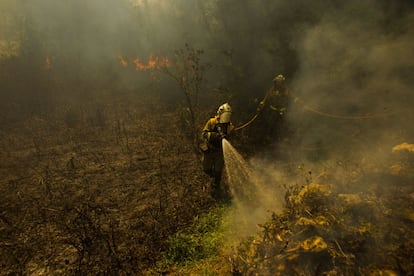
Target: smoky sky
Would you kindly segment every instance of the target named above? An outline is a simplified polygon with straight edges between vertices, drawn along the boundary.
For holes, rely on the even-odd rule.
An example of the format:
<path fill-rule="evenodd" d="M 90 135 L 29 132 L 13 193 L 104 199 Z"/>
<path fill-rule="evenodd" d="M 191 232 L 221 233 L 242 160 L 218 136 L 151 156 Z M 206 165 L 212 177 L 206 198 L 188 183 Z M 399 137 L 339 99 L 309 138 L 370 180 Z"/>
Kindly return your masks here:
<path fill-rule="evenodd" d="M 55 62 L 67 63 L 80 62 L 85 66 L 101 66 L 106 61 L 112 61 L 119 53 L 131 59 L 138 57 L 145 58 L 151 53 L 160 53 L 169 55 L 187 43 L 206 52 L 204 60 L 217 66 L 216 70 L 227 71 L 236 78 L 244 78 L 243 85 L 253 86 L 257 84 L 261 86 L 262 80 L 271 78 L 275 71 L 292 73 L 296 68 L 296 62 L 290 42 L 298 25 L 313 21 L 318 16 L 312 11 L 308 17 L 304 11 L 311 6 L 305 0 L 291 7 L 283 1 L 190 1 L 186 0 L 166 1 L 89 0 L 57 1 L 47 0 L 25 1 L 21 0 L 16 3 L 17 15 L 24 26 L 22 31 L 16 25 L 16 32 L 23 31 L 24 42 L 29 44 L 30 51 L 55 56 Z M 234 73 L 229 69 L 227 65 L 234 66 Z M 223 52 L 230 53 L 223 56 Z M 229 82 L 225 78 L 222 82 Z"/>
<path fill-rule="evenodd" d="M 202 62 L 212 64 L 211 69 L 206 76 L 203 88 L 206 94 L 218 87 L 223 87 L 230 92 L 227 99 L 247 118 L 256 109 L 254 98 L 260 98 L 271 85 L 271 81 L 276 74 L 285 74 L 292 94 L 301 100 L 301 104 L 292 105 L 289 120 L 294 124 L 301 126 L 301 131 L 313 138 L 299 142 L 304 144 L 325 141 L 327 136 L 338 140 L 349 134 L 345 132 L 327 133 L 333 126 L 343 123 L 305 110 L 304 105 L 324 113 L 347 116 L 373 115 L 393 113 L 393 130 L 411 133 L 409 123 L 412 117 L 413 89 L 413 1 L 325 1 L 292 1 L 180 0 L 172 1 L 150 0 L 58 0 L 12 1 L 4 0 L 0 10 L 10 18 L 2 23 L 5 38 L 18 37 L 22 40 L 22 56 L 34 62 L 44 63 L 45 56 L 49 56 L 55 70 L 60 70 L 62 77 L 70 79 L 72 75 L 111 85 L 118 82 L 121 90 L 123 86 L 132 87 L 145 79 L 151 80 L 148 74 L 133 70 L 132 60 L 139 57 L 145 62 L 150 53 L 173 57 L 175 50 L 183 48 L 186 43 L 197 49 L 203 50 Z M 368 122 L 356 120 L 361 129 L 374 128 L 380 129 L 392 123 L 386 120 L 372 120 Z M 122 70 L 117 56 L 121 56 L 130 63 L 130 70 Z M 171 90 L 175 83 L 167 82 L 160 92 Z M 34 73 L 26 75 L 35 78 L 40 76 Z M 346 129 L 350 121 L 344 120 Z"/>

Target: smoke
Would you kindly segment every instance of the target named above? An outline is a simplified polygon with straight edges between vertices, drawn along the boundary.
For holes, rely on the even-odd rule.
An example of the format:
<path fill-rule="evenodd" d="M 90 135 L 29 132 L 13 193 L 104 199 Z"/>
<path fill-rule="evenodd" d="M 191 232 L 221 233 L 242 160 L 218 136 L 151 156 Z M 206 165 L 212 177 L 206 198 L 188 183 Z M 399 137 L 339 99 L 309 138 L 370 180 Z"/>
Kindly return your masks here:
<path fill-rule="evenodd" d="M 80 80 L 86 80 L 103 89 L 140 89 L 147 83 L 153 81 L 147 72 L 136 72 L 132 61 L 139 57 L 144 63 L 150 53 L 171 56 L 186 43 L 205 51 L 202 62 L 211 63 L 213 68 L 205 78 L 204 90 L 208 93 L 219 87 L 225 88 L 227 98 L 238 112 L 234 117 L 250 118 L 257 106 L 253 99 L 262 97 L 275 74 L 285 73 L 292 95 L 299 100 L 291 104 L 287 117 L 289 132 L 293 133 L 288 141 L 277 145 L 295 159 L 324 159 L 339 154 L 369 153 L 377 155 L 378 150 L 413 139 L 414 131 L 411 125 L 413 118 L 413 67 L 414 47 L 413 30 L 410 25 L 414 17 L 412 1 L 349 1 L 338 3 L 330 1 L 253 1 L 219 0 L 199 1 L 180 0 L 174 1 L 116 0 L 64 1 L 39 0 L 35 1 L 2 1 L 1 13 L 10 15 L 0 26 L 10 38 L 20 37 L 22 56 L 29 60 L 20 67 L 10 66 L 17 74 L 1 75 L 9 82 L 2 82 L 2 87 L 10 82 L 10 76 L 15 76 L 16 88 L 9 84 L 1 93 L 10 93 L 26 83 L 28 92 L 47 90 L 46 84 L 54 84 L 53 90 L 81 90 Z M 176 88 L 171 80 L 160 87 L 160 95 L 166 95 Z M 50 59 L 53 76 L 43 70 L 46 55 Z M 35 86 L 28 79 L 42 79 L 42 85 Z M 119 55 L 129 64 L 125 69 L 119 61 Z M 90 92 L 85 88 L 81 96 Z M 60 84 L 61 78 L 69 83 Z M 178 98 L 165 97 L 170 101 Z"/>
<path fill-rule="evenodd" d="M 71 1 L 69 2 L 61 1 L 39 0 L 34 2 L 20 2 L 20 11 L 30 25 L 28 31 L 33 40 L 37 40 L 40 44 L 38 50 L 55 54 L 60 56 L 69 55 L 74 59 L 77 55 L 81 58 L 86 58 L 85 62 L 99 61 L 99 59 L 111 57 L 121 49 L 122 45 L 125 41 L 126 35 L 124 31 L 129 24 L 131 12 L 128 8 L 126 1 L 98 1 L 94 0 L 88 1 Z"/>
<path fill-rule="evenodd" d="M 413 139 L 413 130 L 411 126 L 413 115 L 412 106 L 414 102 L 414 95 L 412 91 L 414 77 L 413 73 L 414 41 L 413 30 L 408 25 L 414 14 L 412 9 L 395 13 L 395 8 L 387 10 L 374 1 L 365 3 L 357 4 L 351 2 L 341 11 L 336 11 L 323 17 L 319 23 L 307 29 L 295 42 L 300 63 L 300 67 L 293 81 L 291 89 L 293 95 L 298 100 L 293 104 L 289 119 L 291 124 L 298 127 L 295 148 L 318 147 L 336 154 L 340 151 L 345 154 L 369 147 L 374 152 L 383 147 L 390 149 L 393 143 L 400 143 L 407 139 Z"/>
<path fill-rule="evenodd" d="M 282 175 L 279 171 L 269 167 L 269 164 L 257 162 L 253 166 L 247 162 L 227 140 L 223 139 L 223 152 L 224 156 L 226 180 L 232 199 L 232 207 L 228 216 L 225 220 L 227 221 L 227 227 L 231 227 L 235 234 L 232 235 L 231 239 L 236 240 L 239 238 L 244 237 L 257 231 L 257 224 L 265 222 L 272 213 L 279 214 L 283 208 L 283 188 L 281 187 Z"/>
<path fill-rule="evenodd" d="M 413 69 L 414 44 L 412 23 L 414 16 L 412 1 L 348 1 L 335 3 L 331 1 L 293 1 L 180 0 L 174 1 L 120 0 L 59 1 L 51 0 L 21 1 L 4 0 L 0 6 L 0 12 L 8 19 L 0 22 L 0 28 L 5 31 L 0 45 L 8 45 L 3 39 L 20 39 L 21 46 L 12 48 L 21 50 L 20 55 L 28 61 L 16 66 L 12 63 L 2 74 L 2 93 L 11 93 L 23 88 L 30 92 L 47 90 L 70 91 L 83 89 L 82 96 L 92 92 L 79 83 L 86 80 L 101 89 L 136 89 L 143 93 L 154 92 L 143 85 L 153 80 L 148 72 L 136 72 L 132 62 L 136 57 L 145 62 L 150 53 L 174 56 L 174 51 L 183 47 L 185 43 L 205 51 L 202 62 L 212 64 L 212 70 L 204 77 L 206 94 L 217 88 L 224 88 L 226 100 L 231 102 L 237 112 L 236 119 L 250 118 L 257 106 L 253 99 L 262 97 L 276 74 L 285 74 L 292 94 L 298 100 L 291 105 L 287 118 L 292 135 L 287 143 L 278 145 L 295 158 L 322 159 L 340 153 L 371 152 L 413 139 L 414 131 L 411 125 L 413 118 Z M 160 86 L 160 95 L 166 95 L 176 88 L 172 80 Z M 45 72 L 45 56 L 50 62 L 51 71 Z M 125 69 L 119 61 L 119 55 L 129 64 Z M 178 101 L 176 97 L 165 97 L 169 101 Z M 41 84 L 33 85 L 38 79 Z"/>
<path fill-rule="evenodd" d="M 377 185 L 388 184 L 386 179 L 381 179 L 378 174 L 387 172 L 395 157 L 391 147 L 404 142 L 413 143 L 414 131 L 412 126 L 414 97 L 413 91 L 414 83 L 413 67 L 414 49 L 414 33 L 410 25 L 414 16 L 413 5 L 403 1 L 391 3 L 379 1 L 349 1 L 338 6 L 334 6 L 323 3 L 316 4 L 319 8 L 324 7 L 319 13 L 310 8 L 308 18 L 298 17 L 299 23 L 294 23 L 291 19 L 287 21 L 293 28 L 282 30 L 280 36 L 288 39 L 283 49 L 294 50 L 294 54 L 284 57 L 284 63 L 298 62 L 291 75 L 286 75 L 289 83 L 292 101 L 286 116 L 288 137 L 274 145 L 275 151 L 270 145 L 262 156 L 257 156 L 249 162 L 259 177 L 250 178 L 255 184 L 268 183 L 262 194 L 270 197 L 260 199 L 261 209 L 243 202 L 238 205 L 242 217 L 254 225 L 269 214 L 269 210 L 280 211 L 282 205 L 274 206 L 268 203 L 282 202 L 283 185 L 295 184 L 300 186 L 312 181 L 318 181 L 335 186 L 342 186 L 346 193 L 365 192 Z M 280 74 L 289 67 L 272 66 L 266 62 L 255 64 L 257 60 L 275 61 L 277 57 L 263 47 L 265 41 L 271 44 L 274 40 L 264 38 L 270 29 L 265 25 L 256 44 L 260 45 L 259 49 L 252 47 L 251 59 L 245 63 L 252 67 L 254 74 L 249 76 L 250 86 L 258 90 L 266 88 L 266 82 L 261 76 L 270 79 L 269 73 L 274 74 L 276 68 L 281 68 Z M 300 10 L 293 4 L 278 2 L 276 16 L 283 16 L 282 11 Z M 252 9 L 252 14 L 259 15 L 257 9 L 257 3 L 256 9 Z M 250 91 L 247 96 L 251 96 L 256 93 Z M 254 75 L 263 73 L 257 79 Z M 281 22 L 279 17 L 273 22 Z M 256 84 L 262 79 L 262 85 Z M 235 181 L 241 185 L 244 181 Z M 356 183 L 364 185 L 351 186 Z M 236 171 L 236 175 L 242 175 Z"/>

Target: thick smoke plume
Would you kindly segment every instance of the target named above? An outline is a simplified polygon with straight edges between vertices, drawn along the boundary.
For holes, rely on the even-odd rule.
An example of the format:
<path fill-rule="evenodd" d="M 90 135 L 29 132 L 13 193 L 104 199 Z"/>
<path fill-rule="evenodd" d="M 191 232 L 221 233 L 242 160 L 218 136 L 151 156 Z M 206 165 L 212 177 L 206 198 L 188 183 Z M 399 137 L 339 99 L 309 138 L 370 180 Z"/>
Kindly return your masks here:
<path fill-rule="evenodd" d="M 298 54 L 300 62 L 300 67 L 293 82 L 292 89 L 297 100 L 290 118 L 293 124 L 301 126 L 300 139 L 297 143 L 297 147 L 309 147 L 316 146 L 325 151 L 355 152 L 363 148 L 370 148 L 373 152 L 384 147 L 390 150 L 392 143 L 400 143 L 414 138 L 411 123 L 413 116 L 412 106 L 414 102 L 413 85 L 413 69 L 414 45 L 413 32 L 409 22 L 413 15 L 412 11 L 404 13 L 400 10 L 396 19 L 392 14 L 393 9 L 386 10 L 377 3 L 363 4 L 348 4 L 343 11 L 338 11 L 325 15 L 318 24 L 310 27 L 297 40 Z"/>

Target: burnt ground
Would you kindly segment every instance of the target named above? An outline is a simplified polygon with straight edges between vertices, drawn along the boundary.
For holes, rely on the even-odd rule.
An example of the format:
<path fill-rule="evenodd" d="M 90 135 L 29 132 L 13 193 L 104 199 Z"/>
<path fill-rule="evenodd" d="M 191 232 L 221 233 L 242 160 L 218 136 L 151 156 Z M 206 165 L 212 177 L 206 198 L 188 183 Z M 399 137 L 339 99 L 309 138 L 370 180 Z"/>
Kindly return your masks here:
<path fill-rule="evenodd" d="M 61 106 L 52 112 L 27 117 L 27 119 L 8 124 L 1 131 L 0 173 L 2 198 L 0 202 L 0 249 L 1 269 L 4 274 L 21 274 L 113 273 L 120 270 L 126 273 L 136 273 L 150 267 L 158 259 L 166 237 L 191 223 L 193 217 L 201 213 L 214 203 L 209 192 L 210 179 L 205 177 L 201 169 L 199 157 L 183 132 L 179 115 L 161 104 L 156 97 L 143 97 L 132 92 L 121 95 L 108 95 L 88 103 Z"/>
<path fill-rule="evenodd" d="M 62 104 L 57 108 L 4 123 L 1 130 L 1 159 L 0 243 L 1 275 L 26 274 L 36 275 L 53 274 L 130 274 L 155 273 L 154 268 L 168 247 L 168 238 L 191 225 L 196 218 L 209 211 L 216 203 L 210 192 L 211 180 L 202 173 L 199 154 L 193 147 L 185 118 L 185 110 L 167 104 L 156 96 L 144 96 L 135 91 L 121 93 L 111 93 L 77 104 Z M 241 242 L 231 256 L 221 255 L 220 272 L 267 275 L 300 274 L 312 272 L 331 275 L 361 273 L 407 273 L 413 269 L 413 225 L 412 144 L 401 144 L 400 150 L 382 149 L 393 157 L 382 163 L 372 163 L 370 158 L 346 160 L 321 160 L 313 162 L 317 169 L 307 169 L 285 160 L 275 161 L 274 165 L 288 175 L 280 180 L 286 189 L 284 212 L 272 216 L 258 228 L 258 233 Z M 233 144 L 239 149 L 248 149 L 242 137 L 237 137 Z M 5 113 L 5 118 L 11 118 L 10 113 Z M 174 275 L 174 266 L 168 272 Z"/>

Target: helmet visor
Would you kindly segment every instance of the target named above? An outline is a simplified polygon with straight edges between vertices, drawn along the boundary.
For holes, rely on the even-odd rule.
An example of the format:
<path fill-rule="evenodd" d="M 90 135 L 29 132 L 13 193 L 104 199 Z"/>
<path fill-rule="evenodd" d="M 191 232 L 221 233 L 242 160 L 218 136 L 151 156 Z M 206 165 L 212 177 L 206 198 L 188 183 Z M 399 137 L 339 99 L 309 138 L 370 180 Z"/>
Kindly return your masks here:
<path fill-rule="evenodd" d="M 219 117 L 219 123 L 229 123 L 231 119 L 231 112 L 226 112 L 222 113 Z"/>

